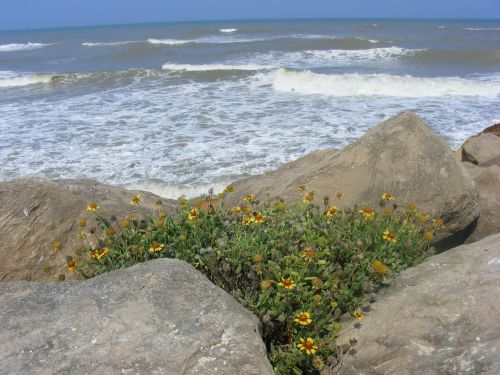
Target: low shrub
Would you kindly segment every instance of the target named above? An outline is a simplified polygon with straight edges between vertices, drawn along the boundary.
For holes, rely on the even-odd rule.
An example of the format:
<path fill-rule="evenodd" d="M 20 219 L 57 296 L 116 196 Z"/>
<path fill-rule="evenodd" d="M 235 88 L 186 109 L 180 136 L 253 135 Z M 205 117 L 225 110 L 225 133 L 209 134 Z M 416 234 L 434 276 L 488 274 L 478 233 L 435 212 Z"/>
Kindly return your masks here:
<path fill-rule="evenodd" d="M 158 209 L 146 220 L 139 221 L 132 217 L 121 220 L 99 216 L 97 203 L 90 203 L 88 209 L 95 212 L 98 228 L 86 232 L 87 222 L 80 222 L 82 246 L 78 253 L 80 259 L 87 258 L 90 263 L 79 268 L 89 276 L 129 266 L 152 259 L 166 257 L 185 260 L 205 274 L 211 281 L 231 294 L 241 303 L 259 317 L 263 326 L 263 338 L 268 350 L 268 356 L 277 374 L 319 374 L 322 369 L 332 368 L 337 364 L 339 354 L 334 340 L 340 328 L 340 318 L 346 314 L 362 320 L 363 313 L 359 308 L 367 293 L 373 290 L 383 279 L 423 260 L 434 231 L 444 224 L 440 219 L 434 221 L 411 204 L 402 208 L 398 207 L 390 194 L 382 194 L 380 208 L 360 207 L 339 210 L 327 197 L 318 206 L 314 199 L 314 191 L 305 192 L 305 186 L 298 186 L 299 190 L 304 192 L 304 198 L 289 207 L 280 200 L 258 202 L 253 195 L 247 195 L 239 206 L 230 208 L 221 205 L 216 208 L 212 196 L 195 206 L 180 198 L 178 214 L 171 216 L 161 211 L 162 201 L 157 202 Z M 136 195 L 130 203 L 140 205 L 141 197 Z M 68 268 L 75 267 L 76 259 L 68 259 Z M 230 184 L 225 193 L 230 194 L 233 188 Z M 337 193 L 336 199 L 343 199 L 343 193 Z"/>

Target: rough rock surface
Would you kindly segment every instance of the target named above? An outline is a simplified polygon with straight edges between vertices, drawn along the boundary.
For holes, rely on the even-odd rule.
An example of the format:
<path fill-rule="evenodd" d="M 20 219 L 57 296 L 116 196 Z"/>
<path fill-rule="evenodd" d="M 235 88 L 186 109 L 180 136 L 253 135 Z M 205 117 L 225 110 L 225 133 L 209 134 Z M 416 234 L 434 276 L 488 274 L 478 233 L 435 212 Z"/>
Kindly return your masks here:
<path fill-rule="evenodd" d="M 160 259 L 112 272 L 89 280 L 58 283 L 11 282 L 0 284 L 0 374 L 106 374 L 225 375 L 257 375 L 274 374 L 267 359 L 265 347 L 259 335 L 258 319 L 240 305 L 228 294 L 211 283 L 200 273 L 185 262 L 171 259 Z"/>
<path fill-rule="evenodd" d="M 139 217 L 141 213 L 150 212 L 158 196 L 149 193 L 132 191 L 105 185 L 89 180 L 73 180 L 51 181 L 32 178 L 25 178 L 0 183 L 0 281 L 27 280 L 55 280 L 62 274 L 69 278 L 78 276 L 75 272 L 67 273 L 65 256 L 72 255 L 79 242 L 76 237 L 79 230 L 78 220 L 88 219 L 88 226 L 95 226 L 94 214 L 85 210 L 88 203 L 92 201 L 99 203 L 101 213 L 108 218 L 113 214 L 122 219 L 129 212 Z M 129 205 L 131 198 L 138 193 L 142 194 L 144 199 L 140 207 Z M 62 246 L 61 250 L 55 251 L 52 245 L 59 240 Z"/>
<path fill-rule="evenodd" d="M 500 158 L 490 160 L 486 163 L 478 166 L 468 163 L 464 163 L 466 170 L 474 182 L 480 197 L 480 215 L 475 228 L 471 235 L 467 238 L 466 243 L 472 243 L 493 234 L 500 233 Z M 497 164 L 491 163 L 496 160 Z"/>
<path fill-rule="evenodd" d="M 352 338 L 359 340 L 350 351 L 356 353 L 344 355 L 341 375 L 388 374 L 408 375 L 412 374 L 445 375 L 475 374 L 498 375 L 500 368 L 500 321 L 497 316 L 500 309 L 500 235 L 497 234 L 470 245 L 461 246 L 430 258 L 420 265 L 405 271 L 388 287 L 380 293 L 362 321 L 359 329 L 344 327 L 337 343 L 344 345 Z"/>
<path fill-rule="evenodd" d="M 260 199 L 280 197 L 288 201 L 300 198 L 296 185 L 305 184 L 307 188 L 315 191 L 315 202 L 321 204 L 324 196 L 329 196 L 331 202 L 339 206 L 351 206 L 355 204 L 367 204 L 374 207 L 378 204 L 383 193 L 388 192 L 398 198 L 398 202 L 405 204 L 412 202 L 426 212 L 434 216 L 443 218 L 446 224 L 445 231 L 438 240 L 464 230 L 477 219 L 479 213 L 478 194 L 461 164 L 456 160 L 450 148 L 429 130 L 426 124 L 413 113 L 404 112 L 380 124 L 369 131 L 357 141 L 341 150 L 325 150 L 312 153 L 292 162 L 285 164 L 276 170 L 262 175 L 251 177 L 235 183 L 236 191 L 228 195 L 226 204 L 233 205 L 238 204 L 243 195 L 253 193 Z M 345 193 L 345 199 L 340 201 L 333 199 L 337 191 Z"/>
<path fill-rule="evenodd" d="M 478 165 L 481 165 L 496 157 L 500 157 L 500 136 L 493 132 L 484 132 L 469 138 L 457 151 L 461 161 L 468 162 Z"/>

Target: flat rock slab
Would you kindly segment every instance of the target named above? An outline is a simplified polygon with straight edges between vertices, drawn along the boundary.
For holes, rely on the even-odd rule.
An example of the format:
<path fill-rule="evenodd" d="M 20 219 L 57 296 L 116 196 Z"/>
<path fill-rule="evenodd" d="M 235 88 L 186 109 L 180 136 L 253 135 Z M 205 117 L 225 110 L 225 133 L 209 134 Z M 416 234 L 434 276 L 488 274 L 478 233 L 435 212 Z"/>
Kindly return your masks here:
<path fill-rule="evenodd" d="M 249 375 L 274 374 L 267 359 L 265 347 L 259 334 L 258 319 L 241 306 L 228 294 L 208 281 L 203 275 L 185 262 L 171 259 L 161 259 L 105 274 L 90 280 L 59 283 L 8 282 L 0 284 L 0 374 L 110 374 L 225 375 L 242 374 Z"/>
<path fill-rule="evenodd" d="M 430 258 L 423 263 L 400 274 L 392 285 L 381 291 L 361 322 L 361 327 L 357 329 L 347 325 L 342 329 L 338 343 L 343 346 L 353 337 L 359 341 L 344 358 L 342 375 L 387 374 L 407 375 L 414 374 L 434 374 L 445 375 L 476 374 L 499 375 L 500 368 L 500 233 L 469 245 L 461 246 Z"/>

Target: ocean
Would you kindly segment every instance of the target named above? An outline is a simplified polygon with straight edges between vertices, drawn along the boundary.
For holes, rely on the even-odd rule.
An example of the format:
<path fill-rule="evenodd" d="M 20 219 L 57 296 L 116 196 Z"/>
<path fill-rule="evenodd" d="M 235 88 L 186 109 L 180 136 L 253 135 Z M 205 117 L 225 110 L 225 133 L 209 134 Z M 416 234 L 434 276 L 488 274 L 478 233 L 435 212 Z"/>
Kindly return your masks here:
<path fill-rule="evenodd" d="M 150 191 L 173 199 L 182 194 L 190 197 L 205 193 L 211 186 L 218 192 L 228 183 L 242 177 L 262 173 L 315 150 L 341 147 L 354 141 L 378 123 L 404 110 L 415 111 L 451 148 L 457 148 L 467 137 L 500 120 L 500 21 L 450 20 L 286 20 L 280 21 L 230 21 L 111 26 L 0 32 L 0 181 L 29 176 L 50 178 L 91 178 L 106 183 Z"/>

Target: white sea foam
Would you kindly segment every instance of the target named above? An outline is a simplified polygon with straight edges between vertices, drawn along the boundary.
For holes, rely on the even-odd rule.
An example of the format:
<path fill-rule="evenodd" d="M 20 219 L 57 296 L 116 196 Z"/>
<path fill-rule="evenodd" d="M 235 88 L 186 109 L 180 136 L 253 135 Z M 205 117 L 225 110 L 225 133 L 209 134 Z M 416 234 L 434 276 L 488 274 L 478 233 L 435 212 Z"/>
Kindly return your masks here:
<path fill-rule="evenodd" d="M 278 91 L 291 92 L 302 94 L 318 94 L 339 97 L 374 96 L 417 98 L 422 97 L 473 96 L 481 96 L 494 97 L 500 94 L 500 83 L 472 80 L 450 77 L 428 78 L 382 74 L 372 74 L 368 75 L 356 74 L 334 74 L 330 75 L 314 73 L 310 71 L 294 71 L 280 68 L 275 74 L 272 81 L 273 88 Z"/>
<path fill-rule="evenodd" d="M 438 29 L 442 29 L 446 28 L 446 26 L 442 25 L 437 26 Z"/>
<path fill-rule="evenodd" d="M 26 43 L 22 44 L 16 43 L 0 45 L 0 52 L 10 52 L 14 51 L 31 50 L 45 47 L 50 45 L 52 44 L 37 43 L 33 43 L 29 42 L 31 43 Z"/>
<path fill-rule="evenodd" d="M 307 50 L 298 52 L 291 54 L 299 58 L 311 59 L 309 58 L 334 61 L 357 60 L 355 59 L 365 60 L 369 60 L 392 59 L 407 55 L 411 55 L 422 50 L 414 49 L 408 49 L 394 46 L 392 47 L 349 50 L 340 49 L 324 50 Z"/>
<path fill-rule="evenodd" d="M 176 199 L 182 196 L 188 199 L 199 197 L 208 196 L 209 189 L 213 189 L 213 193 L 217 194 L 223 191 L 224 189 L 231 181 L 219 182 L 209 184 L 203 183 L 195 185 L 178 185 L 165 183 L 147 182 L 140 182 L 127 185 L 126 188 L 132 190 L 139 190 L 151 192 L 161 197 L 169 199 Z"/>
<path fill-rule="evenodd" d="M 88 42 L 82 43 L 82 46 L 89 47 L 95 47 L 112 46 L 127 45 L 125 44 L 140 43 L 137 41 L 122 41 L 120 42 Z"/>
<path fill-rule="evenodd" d="M 171 64 L 167 63 L 162 66 L 162 69 L 166 70 L 183 71 L 193 72 L 202 71 L 230 70 L 241 70 L 250 71 L 265 70 L 276 69 L 278 66 L 269 65 L 247 64 L 238 65 L 220 64 L 202 64 L 198 65 L 186 64 Z"/>
<path fill-rule="evenodd" d="M 24 86 L 41 83 L 49 83 L 53 80 L 53 75 L 47 74 L 35 74 L 20 76 L 10 72 L 0 72 L 0 88 L 6 88 Z"/>
<path fill-rule="evenodd" d="M 239 29 L 233 28 L 225 28 L 218 30 L 223 33 L 232 33 L 238 30 Z"/>
<path fill-rule="evenodd" d="M 160 45 L 181 45 L 190 43 L 194 43 L 196 41 L 186 40 L 164 39 L 148 39 L 147 42 L 151 44 Z"/>
<path fill-rule="evenodd" d="M 464 30 L 475 31 L 499 31 L 500 29 L 500 28 L 478 28 L 466 27 L 468 28 L 464 28 Z"/>

